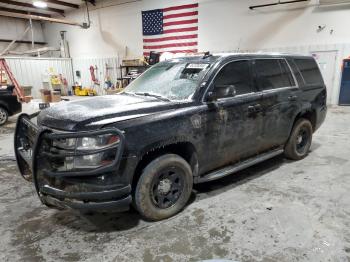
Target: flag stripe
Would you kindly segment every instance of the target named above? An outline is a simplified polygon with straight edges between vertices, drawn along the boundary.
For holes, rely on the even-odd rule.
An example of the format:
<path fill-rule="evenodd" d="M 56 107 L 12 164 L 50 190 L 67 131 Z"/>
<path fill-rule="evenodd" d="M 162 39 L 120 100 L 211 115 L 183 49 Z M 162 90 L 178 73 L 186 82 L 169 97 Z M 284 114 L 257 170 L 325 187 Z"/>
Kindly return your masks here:
<path fill-rule="evenodd" d="M 188 35 L 172 36 L 159 38 L 147 39 L 143 39 L 144 44 L 145 43 L 152 42 L 157 42 L 173 40 L 190 39 L 196 38 L 199 36 L 196 34 L 191 34 L 193 35 Z"/>
<path fill-rule="evenodd" d="M 197 40 L 197 38 L 190 38 L 192 39 L 188 39 L 172 40 L 165 41 L 151 42 L 144 42 L 143 45 L 146 46 L 156 46 L 161 45 L 176 44 L 189 43 L 196 42 Z"/>
<path fill-rule="evenodd" d="M 191 16 L 198 15 L 198 11 L 194 11 L 192 12 L 180 13 L 176 14 L 172 14 L 163 16 L 163 19 L 167 19 L 174 18 L 182 17 Z"/>
<path fill-rule="evenodd" d="M 180 17 L 174 18 L 170 18 L 162 21 L 167 23 L 170 22 L 180 21 L 187 20 L 198 19 L 198 16 L 196 15 L 192 16 Z"/>
<path fill-rule="evenodd" d="M 174 50 L 168 52 L 175 53 L 196 53 L 199 51 L 196 49 L 193 49 L 189 50 Z M 143 55 L 145 56 L 149 56 L 150 54 L 150 52 L 144 52 Z"/>
<path fill-rule="evenodd" d="M 164 7 L 163 12 L 165 12 L 175 10 L 185 9 L 189 8 L 193 8 L 198 7 L 198 3 L 196 4 L 192 4 L 184 5 L 176 6 L 165 8 Z"/>
<path fill-rule="evenodd" d="M 198 26 L 194 26 L 196 27 L 181 28 L 177 29 L 171 29 L 165 30 L 164 29 L 163 34 L 169 33 L 180 32 L 197 31 L 198 30 Z"/>
<path fill-rule="evenodd" d="M 198 26 L 198 25 L 196 22 L 195 24 L 191 24 L 179 25 L 174 25 L 166 27 L 165 30 L 178 29 L 180 29 L 185 28 Z"/>
<path fill-rule="evenodd" d="M 180 50 L 193 50 L 197 48 L 196 46 L 179 47 L 178 46 L 176 47 L 171 47 L 156 49 L 145 49 L 144 52 L 152 51 L 159 52 L 172 52 Z"/>
<path fill-rule="evenodd" d="M 175 43 L 159 45 L 149 46 L 143 46 L 144 49 L 159 49 L 171 47 L 175 47 L 188 46 L 195 46 L 199 43 L 195 42 L 189 42 L 187 43 Z"/>
<path fill-rule="evenodd" d="M 178 25 L 182 25 L 187 24 L 198 23 L 198 19 L 192 19 L 190 20 L 185 20 L 179 21 L 167 22 L 163 23 L 164 28 L 165 27 L 167 26 Z"/>
<path fill-rule="evenodd" d="M 199 9 L 197 8 L 191 8 L 187 9 L 173 10 L 171 10 L 173 11 L 163 12 L 163 16 L 165 16 L 174 14 L 178 14 L 188 12 L 193 12 L 197 11 L 198 13 Z"/>
<path fill-rule="evenodd" d="M 196 34 L 199 32 L 197 31 L 191 31 L 187 32 L 177 32 L 169 33 L 158 35 L 144 36 L 144 39 L 153 39 L 165 37 L 171 37 L 182 36 L 186 36 Z"/>

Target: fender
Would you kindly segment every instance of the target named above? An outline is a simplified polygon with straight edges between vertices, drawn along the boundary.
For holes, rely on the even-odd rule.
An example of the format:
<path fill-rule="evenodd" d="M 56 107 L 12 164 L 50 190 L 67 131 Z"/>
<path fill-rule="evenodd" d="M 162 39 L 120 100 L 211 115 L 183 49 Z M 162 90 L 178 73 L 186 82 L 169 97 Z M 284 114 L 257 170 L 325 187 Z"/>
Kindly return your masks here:
<path fill-rule="evenodd" d="M 4 108 L 10 113 L 9 110 L 9 108 L 8 104 L 3 101 L 0 101 L 0 106 Z"/>
<path fill-rule="evenodd" d="M 147 153 L 163 148 L 167 146 L 174 145 L 182 143 L 188 143 L 192 145 L 195 150 L 196 151 L 197 151 L 196 147 L 195 147 L 193 142 L 188 140 L 188 137 L 184 136 L 176 136 L 166 139 L 160 140 L 152 143 L 146 146 L 139 150 L 137 154 L 140 161 Z"/>

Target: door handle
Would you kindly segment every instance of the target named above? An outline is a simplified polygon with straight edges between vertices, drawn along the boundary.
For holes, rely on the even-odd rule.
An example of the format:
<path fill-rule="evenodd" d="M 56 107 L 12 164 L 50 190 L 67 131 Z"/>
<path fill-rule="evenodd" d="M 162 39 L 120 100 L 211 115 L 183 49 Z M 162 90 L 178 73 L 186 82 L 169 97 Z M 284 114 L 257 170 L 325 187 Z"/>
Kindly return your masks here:
<path fill-rule="evenodd" d="M 248 107 L 248 111 L 249 113 L 253 113 L 257 110 L 255 110 L 255 106 L 251 106 L 253 105 L 249 106 Z"/>
<path fill-rule="evenodd" d="M 256 104 L 254 107 L 256 112 L 258 112 L 262 111 L 262 106 L 260 104 Z"/>
<path fill-rule="evenodd" d="M 288 100 L 292 101 L 296 101 L 297 100 L 297 96 L 295 95 L 291 96 L 290 97 L 289 95 Z"/>
<path fill-rule="evenodd" d="M 255 104 L 257 105 L 252 105 L 248 106 L 248 112 L 250 113 L 254 113 L 261 112 L 262 110 L 262 106 L 259 104 Z"/>

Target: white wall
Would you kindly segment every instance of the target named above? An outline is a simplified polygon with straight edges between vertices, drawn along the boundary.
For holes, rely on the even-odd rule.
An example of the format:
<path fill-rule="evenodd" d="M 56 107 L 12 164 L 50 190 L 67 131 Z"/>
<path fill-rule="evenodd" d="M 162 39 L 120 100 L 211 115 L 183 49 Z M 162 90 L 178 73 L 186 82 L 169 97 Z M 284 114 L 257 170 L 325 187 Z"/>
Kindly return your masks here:
<path fill-rule="evenodd" d="M 326 7 L 316 6 L 317 0 L 311 0 L 309 4 L 286 5 L 255 10 L 249 10 L 250 5 L 276 2 L 277 0 L 183 0 L 170 1 L 158 0 L 109 0 L 98 2 L 97 7 L 92 7 L 91 16 L 92 24 L 90 29 L 85 30 L 77 27 L 46 23 L 44 27 L 44 33 L 49 44 L 54 46 L 59 43 L 59 30 L 66 30 L 72 57 L 109 57 L 113 56 L 134 58 L 142 56 L 142 34 L 141 11 L 195 2 L 199 2 L 199 51 L 209 51 L 266 50 L 285 51 L 308 54 L 312 51 L 327 50 L 337 50 L 335 74 L 333 81 L 334 87 L 331 91 L 331 104 L 338 103 L 340 80 L 340 71 L 342 59 L 350 55 L 350 31 L 348 25 L 350 14 L 350 5 L 345 5 Z M 83 22 L 85 18 L 84 10 L 80 9 L 67 15 L 67 19 Z M 326 28 L 318 33 L 317 29 L 320 24 Z"/>
<path fill-rule="evenodd" d="M 9 40 L 18 39 L 23 33 L 29 25 L 29 21 L 27 20 L 15 18 L 3 17 L 0 16 L 0 39 L 4 39 Z M 44 36 L 42 28 L 40 23 L 36 21 L 33 21 L 34 37 L 35 41 L 44 42 Z M 26 50 L 31 49 L 31 44 L 15 44 L 13 49 L 10 50 L 15 51 L 22 51 Z M 27 33 L 21 40 L 31 41 L 31 33 L 29 30 Z M 0 42 L 0 53 L 7 47 L 9 43 Z"/>
<path fill-rule="evenodd" d="M 204 51 L 209 50 L 213 51 L 234 50 L 238 48 L 245 49 L 259 49 L 300 45 L 319 44 L 329 44 L 350 42 L 350 31 L 347 25 L 350 13 L 350 6 L 320 7 L 313 5 L 318 0 L 312 0 L 308 8 L 303 8 L 306 4 L 292 5 L 262 9 L 254 11 L 249 10 L 249 5 L 270 2 L 270 0 L 199 0 L 199 50 Z M 59 38 L 58 31 L 67 29 L 70 46 L 72 57 L 95 56 L 108 56 L 118 54 L 124 54 L 127 46 L 127 56 L 132 57 L 142 56 L 142 44 L 141 11 L 192 2 L 188 0 L 167 1 L 161 0 L 111 0 L 99 2 L 98 7 L 91 7 L 91 13 L 92 25 L 90 29 L 86 30 L 75 27 L 47 23 L 45 27 L 45 36 L 51 45 L 57 45 Z M 82 8 L 67 15 L 67 19 L 78 21 L 84 20 L 84 13 Z M 327 25 L 323 32 L 317 32 L 318 25 Z M 329 30 L 333 30 L 332 35 Z"/>

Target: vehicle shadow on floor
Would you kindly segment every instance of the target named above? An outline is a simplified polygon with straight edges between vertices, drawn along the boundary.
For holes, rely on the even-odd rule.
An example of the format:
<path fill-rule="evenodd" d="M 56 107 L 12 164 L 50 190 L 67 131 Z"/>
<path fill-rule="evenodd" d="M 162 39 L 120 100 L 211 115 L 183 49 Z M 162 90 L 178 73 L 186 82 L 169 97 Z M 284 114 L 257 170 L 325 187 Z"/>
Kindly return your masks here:
<path fill-rule="evenodd" d="M 196 194 L 196 199 L 203 199 L 217 195 L 223 193 L 247 182 L 260 177 L 269 173 L 277 169 L 282 165 L 294 162 L 294 160 L 290 160 L 286 158 L 282 154 L 269 159 L 248 168 L 214 181 L 194 185 L 194 190 Z M 314 141 L 308 154 L 311 154 L 315 151 L 322 145 Z"/>
<path fill-rule="evenodd" d="M 129 211 L 121 213 L 103 213 L 87 212 L 83 213 L 73 210 L 68 209 L 55 212 L 50 218 L 51 222 L 52 220 L 54 224 L 69 228 L 75 231 L 83 231 L 87 233 L 93 232 L 96 233 L 119 232 L 126 231 L 136 228 L 142 227 L 142 224 L 146 225 L 148 223 L 141 218 L 141 217 L 134 209 L 130 209 Z"/>
<path fill-rule="evenodd" d="M 13 134 L 15 129 L 15 122 L 16 124 L 15 120 L 9 118 L 8 122 L 1 126 L 0 127 L 0 135 L 2 134 L 6 135 L 11 134 Z"/>
<path fill-rule="evenodd" d="M 279 155 L 248 168 L 214 181 L 198 184 L 194 186 L 194 190 L 196 194 L 196 198 L 199 200 L 205 199 L 209 197 L 216 196 L 243 184 L 249 181 L 253 180 L 269 173 L 279 168 L 282 164 L 287 163 L 292 161 L 285 159 L 283 155 Z"/>
<path fill-rule="evenodd" d="M 65 220 L 59 219 L 60 216 L 77 216 L 74 223 L 62 223 L 67 227 L 71 227 L 77 230 L 89 232 L 110 232 L 127 231 L 137 227 L 137 231 L 154 223 L 145 221 L 133 208 L 130 211 L 122 213 L 79 213 L 70 210 L 64 211 L 64 215 L 57 212 L 53 215 L 58 217 L 54 220 L 58 223 Z M 284 163 L 289 162 L 282 156 L 278 156 L 247 169 L 215 181 L 196 185 L 195 186 L 189 202 L 186 207 L 187 208 L 194 202 L 223 193 L 249 181 L 264 175 L 280 167 Z M 80 220 L 78 228 L 76 224 L 79 219 Z"/>
<path fill-rule="evenodd" d="M 155 223 L 163 223 L 161 222 L 150 222 L 146 221 L 132 208 L 130 211 L 122 213 L 80 213 L 70 210 L 55 213 L 56 218 L 53 219 L 58 223 L 65 220 L 59 218 L 62 217 L 73 216 L 72 223 L 67 223 L 63 222 L 62 225 L 77 230 L 88 232 L 120 232 L 134 229 L 139 230 L 154 224 Z M 236 173 L 227 176 L 221 179 L 205 183 L 195 185 L 190 200 L 185 208 L 189 208 L 193 202 L 198 201 L 218 195 L 241 185 L 247 182 L 265 175 L 279 168 L 281 165 L 290 163 L 294 161 L 286 159 L 283 155 L 280 155 Z M 310 153 L 316 150 L 321 146 L 315 142 Z"/>

